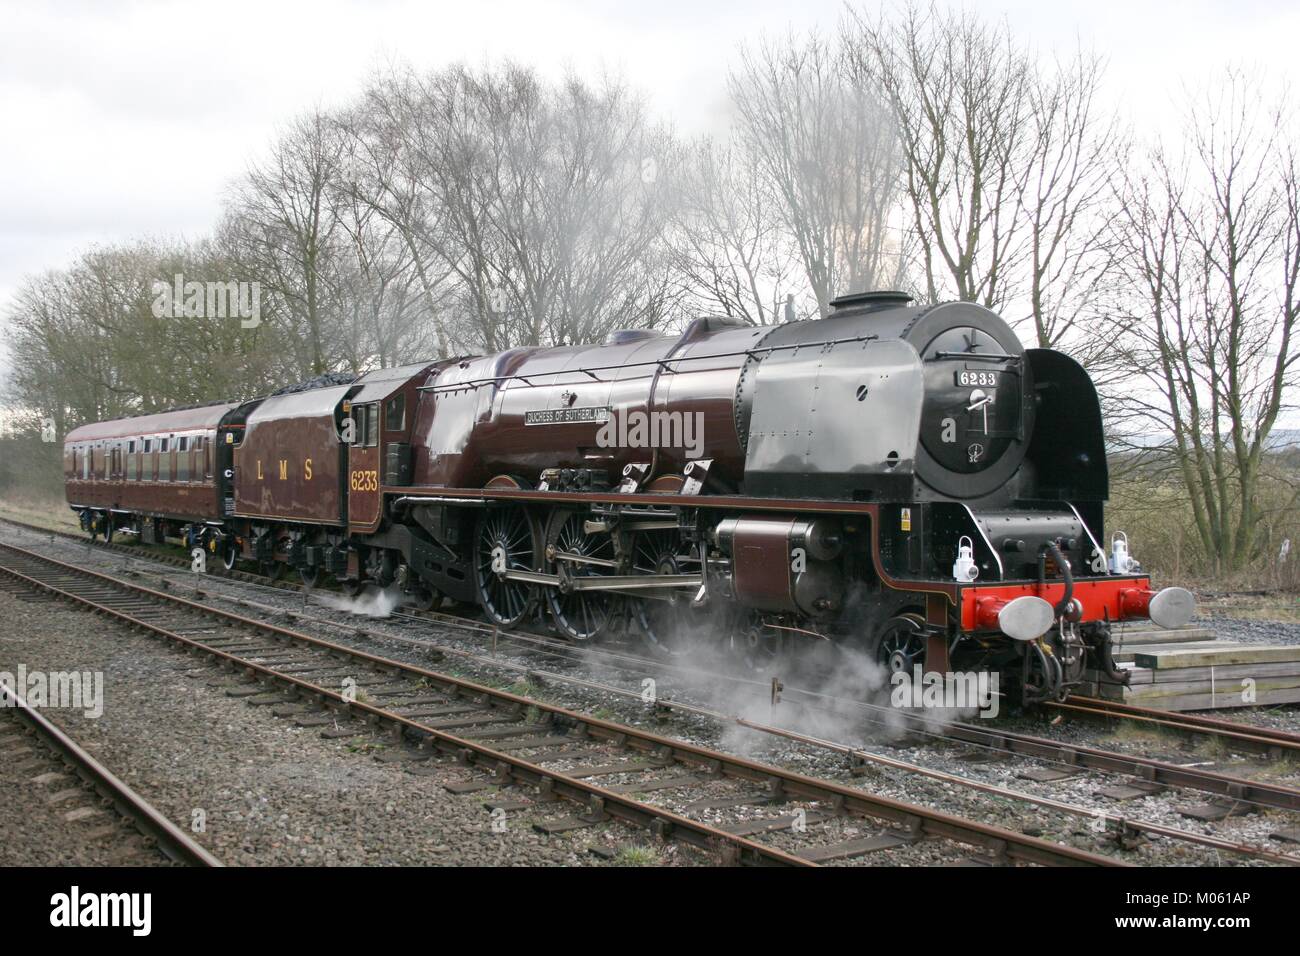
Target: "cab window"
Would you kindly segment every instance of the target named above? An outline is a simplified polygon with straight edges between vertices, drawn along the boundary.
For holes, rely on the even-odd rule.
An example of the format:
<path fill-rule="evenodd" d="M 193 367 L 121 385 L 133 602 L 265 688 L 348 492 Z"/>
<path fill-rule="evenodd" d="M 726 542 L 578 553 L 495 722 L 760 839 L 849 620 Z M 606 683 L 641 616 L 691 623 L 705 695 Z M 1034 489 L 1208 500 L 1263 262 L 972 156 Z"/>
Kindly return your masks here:
<path fill-rule="evenodd" d="M 405 394 L 400 394 L 387 401 L 385 408 L 385 428 L 389 431 L 405 431 Z"/>
<path fill-rule="evenodd" d="M 353 407 L 352 415 L 354 424 L 353 444 L 358 447 L 375 447 L 378 443 L 379 421 L 377 404 L 367 404 Z"/>

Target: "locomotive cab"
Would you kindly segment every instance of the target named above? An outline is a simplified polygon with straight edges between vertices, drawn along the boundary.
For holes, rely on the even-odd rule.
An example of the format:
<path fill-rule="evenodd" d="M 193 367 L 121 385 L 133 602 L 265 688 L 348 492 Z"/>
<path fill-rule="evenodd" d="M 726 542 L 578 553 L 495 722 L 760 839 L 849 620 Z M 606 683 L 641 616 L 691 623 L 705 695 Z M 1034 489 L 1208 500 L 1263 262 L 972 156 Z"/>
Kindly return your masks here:
<path fill-rule="evenodd" d="M 411 432 L 419 397 L 418 384 L 434 364 L 426 363 L 379 370 L 362 377 L 341 407 L 340 432 L 347 448 L 348 526 L 353 534 L 373 533 L 379 529 L 382 519 L 382 488 L 403 488 L 412 484 L 413 466 Z"/>

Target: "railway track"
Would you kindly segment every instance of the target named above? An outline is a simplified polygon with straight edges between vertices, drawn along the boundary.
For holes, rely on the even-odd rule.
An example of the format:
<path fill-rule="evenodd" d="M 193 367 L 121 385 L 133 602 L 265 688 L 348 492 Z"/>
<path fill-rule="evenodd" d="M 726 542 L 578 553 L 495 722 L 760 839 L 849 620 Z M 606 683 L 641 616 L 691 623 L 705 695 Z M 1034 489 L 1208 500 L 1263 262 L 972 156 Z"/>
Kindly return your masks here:
<path fill-rule="evenodd" d="M 997 729 L 987 729 L 968 723 L 941 723 L 923 718 L 909 718 L 909 726 L 919 731 L 937 734 L 947 739 L 974 745 L 994 754 L 1004 753 L 1045 759 L 1060 767 L 1076 770 L 1095 770 L 1125 775 L 1157 788 L 1169 786 L 1200 791 L 1226 799 L 1228 812 L 1249 808 L 1268 807 L 1292 811 L 1300 810 L 1300 789 L 1217 773 L 1201 767 L 1182 765 L 1136 755 L 1104 750 L 1032 735 Z"/>
<path fill-rule="evenodd" d="M 379 656 L 94 572 L 6 544 L 0 546 L 0 570 L 12 580 L 46 591 L 209 658 L 251 679 L 227 691 L 331 736 L 354 736 L 365 730 L 389 733 L 398 759 L 416 763 L 439 754 L 455 757 L 471 775 L 455 788 L 467 793 L 514 786 L 533 794 L 530 798 L 488 800 L 494 814 L 565 803 L 577 812 L 536 825 L 549 833 L 614 821 L 646 828 L 659 836 L 697 846 L 728 862 L 809 865 L 875 854 L 887 859 L 923 840 L 936 839 L 976 848 L 978 862 L 1057 865 L 1122 865 L 1118 859 L 1064 845 L 669 738 Z M 847 820 L 874 832 L 834 841 Z"/>
<path fill-rule="evenodd" d="M 0 739 L 14 749 L 28 750 L 24 743 L 28 735 L 35 738 L 86 787 L 96 794 L 100 802 L 111 807 L 171 861 L 189 866 L 212 867 L 222 866 L 219 860 L 80 746 L 57 725 L 25 700 L 15 689 L 0 684 L 0 704 L 25 731 L 20 735 L 0 733 Z M 84 804 L 75 786 L 50 795 L 47 799 L 61 803 L 67 822 L 93 817 L 98 808 Z M 66 775 L 49 770 L 34 779 L 63 779 Z M 70 809 L 69 799 L 83 804 Z"/>
<path fill-rule="evenodd" d="M 1259 727 L 1191 713 L 1163 711 L 1107 700 L 1072 696 L 1061 702 L 1045 704 L 1048 708 L 1069 716 L 1118 722 L 1127 721 L 1192 737 L 1216 738 L 1244 752 L 1262 754 L 1275 759 L 1300 755 L 1300 735 L 1273 728 Z"/>
<path fill-rule="evenodd" d="M 1108 813 L 971 779 L 831 741 L 677 700 L 656 700 L 658 710 L 678 711 L 844 755 L 849 766 L 860 770 L 872 765 L 897 769 L 977 791 L 1097 820 L 1100 815 L 1120 833 L 1165 837 L 1213 849 L 1293 865 L 1300 859 L 1256 844 L 1246 844 L 1148 821 L 1129 814 Z M 967 745 L 973 756 L 992 758 L 1030 757 L 1070 775 L 1084 769 L 1134 776 L 1143 796 L 1170 787 L 1195 790 L 1177 777 L 1195 773 L 1195 768 L 1156 762 L 1153 773 L 1142 766 L 1131 766 L 1123 754 L 1099 751 L 1104 760 L 1080 760 L 1076 746 L 1020 734 L 1013 742 L 998 734 L 996 748 L 983 738 L 980 725 L 951 724 L 914 717 L 909 734 Z M 516 670 L 547 682 L 556 681 L 631 698 L 634 694 L 616 686 L 511 662 L 494 654 L 486 657 L 433 642 L 374 630 L 241 597 L 222 598 L 238 607 L 289 620 L 298 625 L 336 629 L 351 636 L 382 637 L 465 659 L 473 663 Z M 1234 815 L 1260 808 L 1245 793 L 1225 784 L 1216 775 L 1209 775 L 1209 790 L 1231 799 L 1199 809 L 1211 814 Z M 534 652 L 551 653 L 568 645 L 527 633 L 512 632 L 507 638 Z M 900 714 L 881 707 L 836 699 L 840 704 L 853 703 L 874 715 L 865 718 L 897 731 Z M 490 626 L 451 615 L 439 615 L 448 622 L 485 636 L 493 631 Z M 639 674 L 649 672 L 643 665 L 654 663 L 636 656 L 605 654 L 600 660 L 622 659 Z M 194 589 L 194 597 L 220 597 L 210 589 Z M 159 574 L 159 586 L 170 587 L 175 580 Z M 413 621 L 427 621 L 425 613 L 409 615 Z M 1289 802 L 1292 792 L 1281 790 L 1281 802 Z M 723 674 L 715 674 L 716 679 L 743 680 Z M 1155 775 L 1163 782 L 1150 782 Z M 796 687 L 785 690 L 801 693 Z"/>
<path fill-rule="evenodd" d="M 907 729 L 916 734 L 966 744 L 992 758 L 1018 756 L 1045 761 L 1054 773 L 1063 776 L 1087 770 L 1132 777 L 1131 791 L 1154 793 L 1169 787 L 1204 792 L 1217 799 L 1199 810 L 1211 820 L 1267 807 L 1291 811 L 1300 810 L 1300 790 L 1241 777 L 1217 773 L 1204 768 L 1093 748 L 1026 734 L 990 729 L 978 724 L 940 722 L 920 717 L 908 717 Z M 1300 741 L 1297 736 L 1269 730 L 1254 736 L 1254 728 L 1214 719 L 1120 707 L 1110 711 L 1118 720 L 1127 717 L 1157 719 L 1175 728 L 1223 737 L 1237 747 L 1241 741 L 1260 744 L 1263 752 L 1274 756 L 1294 750 Z M 720 719 L 731 720 L 761 732 L 783 736 L 845 753 L 852 762 L 895 765 L 923 774 L 980 788 L 969 779 L 930 771 L 829 741 L 818 740 L 778 728 L 719 714 L 709 714 Z M 1115 815 L 1114 819 L 1124 827 L 1222 849 L 1294 863 L 1295 859 L 1256 847 Z M 494 647 L 498 636 L 492 626 L 457 615 L 434 612 L 403 612 L 416 619 L 446 624 L 492 636 Z M 887 709 L 860 703 L 867 719 L 897 725 L 898 712 L 872 714 Z M 1059 707 L 1069 714 L 1078 709 L 1091 716 L 1093 702 L 1073 698 Z M 541 644 L 553 643 L 541 635 L 499 636 Z M 1029 795 L 994 787 L 990 791 L 1034 802 Z M 667 701 L 664 707 L 705 713 L 704 709 Z M 1086 811 L 1047 799 L 1042 804 L 1079 813 Z M 253 582 L 265 587 L 265 578 L 243 574 Z M 639 665 L 655 665 L 648 659 L 627 657 Z M 342 627 L 321 618 L 318 623 Z M 282 582 L 287 589 L 297 586 Z M 276 613 L 269 605 L 263 610 Z"/>

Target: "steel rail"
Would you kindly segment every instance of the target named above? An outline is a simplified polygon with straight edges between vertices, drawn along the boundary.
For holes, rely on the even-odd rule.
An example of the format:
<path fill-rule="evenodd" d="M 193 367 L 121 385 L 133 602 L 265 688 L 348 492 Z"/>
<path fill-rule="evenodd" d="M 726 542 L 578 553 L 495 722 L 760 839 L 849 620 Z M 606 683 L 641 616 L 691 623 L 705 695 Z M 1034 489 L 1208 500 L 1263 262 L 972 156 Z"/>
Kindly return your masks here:
<path fill-rule="evenodd" d="M 58 726 L 34 708 L 13 688 L 0 683 L 0 699 L 5 707 L 12 708 L 20 719 L 53 748 L 61 759 L 75 770 L 78 776 L 93 787 L 102 797 L 111 802 L 121 815 L 133 821 L 140 830 L 155 841 L 160 850 L 172 860 L 192 866 L 219 867 L 225 865 L 81 747 Z"/>
<path fill-rule="evenodd" d="M 1010 799 L 1034 804 L 1074 815 L 1103 819 L 1107 822 L 1114 822 L 1124 830 L 1139 831 L 1162 837 L 1294 866 L 1300 864 L 1300 857 L 1277 852 L 1265 847 L 1241 843 L 1102 810 L 1093 810 L 1051 798 L 1015 790 L 868 752 L 837 742 L 737 717 L 730 717 L 731 721 L 741 726 L 841 753 L 850 759 L 919 774 L 934 779 L 976 789 Z"/>
<path fill-rule="evenodd" d="M 1199 768 L 1182 766 L 1163 761 L 1003 730 L 987 730 L 968 723 L 943 723 L 926 718 L 909 717 L 907 725 L 915 729 L 1000 752 L 1055 760 L 1068 766 L 1125 774 L 1148 782 L 1207 792 L 1241 802 L 1295 811 L 1300 809 L 1300 789 L 1217 773 Z"/>
<path fill-rule="evenodd" d="M 1156 710 L 1120 702 L 1084 697 L 1072 696 L 1063 701 L 1048 704 L 1051 708 L 1069 714 L 1077 714 L 1090 717 L 1106 717 L 1144 722 L 1188 733 L 1218 737 L 1238 743 L 1245 749 L 1274 756 L 1287 752 L 1300 752 L 1300 734 L 1272 728 L 1254 726 L 1196 714 Z"/>
<path fill-rule="evenodd" d="M 775 789 L 785 798 L 827 802 L 842 812 L 883 820 L 918 837 L 947 839 L 989 849 L 999 859 L 1032 864 L 1123 866 L 1123 861 L 925 807 L 899 801 L 591 716 L 221 610 L 75 566 L 5 543 L 0 550 L 146 597 L 354 660 L 391 673 L 402 673 L 454 690 L 460 695 L 495 701 L 518 709 L 534 708 L 557 724 L 575 729 L 583 737 L 627 747 Z M 706 849 L 731 846 L 741 862 L 816 865 L 795 855 L 579 779 L 367 703 L 346 699 L 342 694 L 124 613 L 14 568 L 0 565 L 1 571 L 35 586 L 262 678 L 287 685 L 333 709 L 415 737 L 423 746 L 432 745 L 469 763 L 586 806 L 592 810 Z"/>

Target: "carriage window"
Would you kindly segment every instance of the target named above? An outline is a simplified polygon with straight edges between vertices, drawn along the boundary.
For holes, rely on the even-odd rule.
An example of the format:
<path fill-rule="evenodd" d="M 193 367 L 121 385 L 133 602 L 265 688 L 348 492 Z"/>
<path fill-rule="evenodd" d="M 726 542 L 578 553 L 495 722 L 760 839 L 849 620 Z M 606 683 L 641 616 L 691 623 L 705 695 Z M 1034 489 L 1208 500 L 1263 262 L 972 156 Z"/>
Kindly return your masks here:
<path fill-rule="evenodd" d="M 82 467 L 82 477 L 84 481 L 90 478 L 93 453 L 89 447 L 83 448 Z"/>
<path fill-rule="evenodd" d="M 127 480 L 138 480 L 138 457 L 136 453 L 136 441 L 132 440 L 127 443 L 126 474 Z"/>
<path fill-rule="evenodd" d="M 405 395 L 401 394 L 391 399 L 386 403 L 385 416 L 385 428 L 390 431 L 401 431 L 405 429 Z"/>
<path fill-rule="evenodd" d="M 187 438 L 179 438 L 176 459 L 176 480 L 181 481 L 188 481 L 190 476 L 190 461 L 191 457 L 187 449 L 188 442 Z"/>
<path fill-rule="evenodd" d="M 170 438 L 162 438 L 160 441 L 160 451 L 165 453 L 169 451 L 170 442 Z"/>
<path fill-rule="evenodd" d="M 152 439 L 146 438 L 143 442 L 143 451 L 147 453 L 151 452 L 152 448 Z"/>
<path fill-rule="evenodd" d="M 181 452 L 186 452 L 188 449 L 188 437 L 181 437 L 178 441 L 178 446 L 177 450 Z"/>

